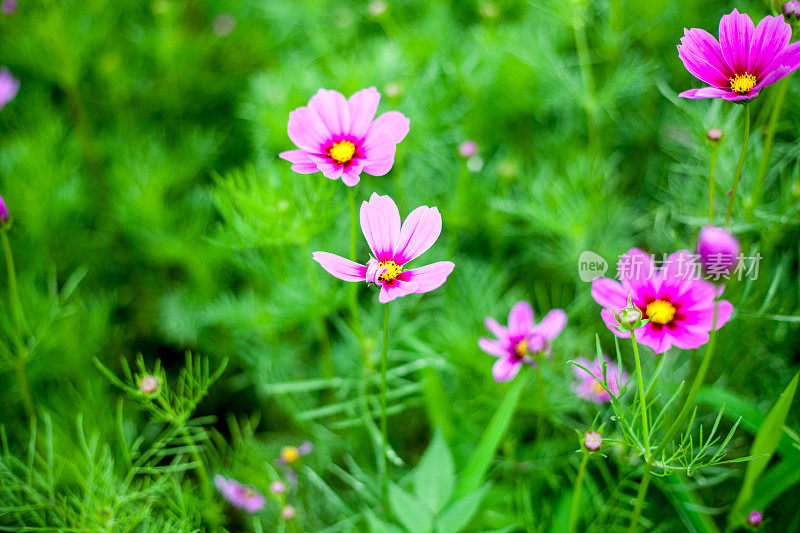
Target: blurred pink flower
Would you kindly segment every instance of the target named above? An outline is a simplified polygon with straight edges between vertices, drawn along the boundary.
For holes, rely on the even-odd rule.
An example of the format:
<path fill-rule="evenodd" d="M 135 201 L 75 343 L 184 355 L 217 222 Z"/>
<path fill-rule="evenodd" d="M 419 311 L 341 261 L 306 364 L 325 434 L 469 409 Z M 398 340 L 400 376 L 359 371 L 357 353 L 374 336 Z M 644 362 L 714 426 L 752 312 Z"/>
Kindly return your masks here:
<path fill-rule="evenodd" d="M 800 18 L 800 1 L 796 0 L 789 0 L 782 5 L 782 11 L 785 17 L 790 18 L 792 17 L 796 19 Z"/>
<path fill-rule="evenodd" d="M 753 526 L 757 526 L 761 524 L 763 517 L 762 513 L 756 510 L 749 512 L 747 519 L 748 524 Z"/>
<path fill-rule="evenodd" d="M 292 111 L 289 116 L 288 134 L 292 142 L 300 149 L 281 152 L 278 157 L 291 162 L 293 171 L 303 174 L 309 174 L 321 171 L 325 177 L 334 180 L 341 178 L 347 187 L 359 183 L 361 171 L 374 176 L 384 176 L 393 166 L 397 144 L 409 133 L 410 121 L 401 112 L 391 111 L 374 118 L 380 101 L 380 94 L 374 86 L 357 92 L 347 99 L 338 91 L 321 89 L 310 99 L 308 105 Z"/>
<path fill-rule="evenodd" d="M 251 514 L 259 511 L 265 506 L 265 497 L 252 487 L 243 485 L 236 480 L 219 475 L 214 478 L 215 485 L 225 499 L 235 507 L 242 509 Z"/>
<path fill-rule="evenodd" d="M 659 271 L 650 255 L 634 247 L 619 259 L 618 272 L 621 283 L 608 278 L 597 278 L 592 283 L 591 293 L 596 302 L 605 308 L 601 311 L 601 316 L 608 328 L 617 336 L 623 338 L 630 338 L 630 330 L 620 331 L 614 313 L 626 307 L 630 296 L 632 302 L 649 322 L 635 331 L 637 341 L 651 347 L 657 353 L 664 353 L 672 346 L 683 349 L 694 349 L 706 343 L 713 325 L 715 301 L 717 305 L 716 329 L 721 328 L 731 317 L 733 306 L 726 300 L 716 300 L 721 294 L 724 287 L 717 288 L 711 283 L 697 277 L 698 264 L 688 251 L 682 250 L 669 255 Z"/>
<path fill-rule="evenodd" d="M 719 26 L 719 42 L 709 33 L 704 30 L 695 28 L 684 30 L 684 36 L 677 48 L 680 58 L 690 73 L 711 86 L 683 91 L 678 96 L 688 98 L 723 98 L 730 101 L 743 101 L 757 97 L 759 89 L 774 83 L 800 67 L 800 42 L 789 44 L 792 34 L 792 29 L 782 16 L 767 16 L 755 27 L 749 16 L 734 9 L 731 13 L 722 17 Z"/>
<path fill-rule="evenodd" d="M 566 325 L 567 317 L 563 310 L 559 309 L 550 310 L 538 325 L 534 320 L 534 314 L 530 304 L 524 301 L 520 301 L 513 306 L 508 315 L 508 326 L 504 327 L 491 317 L 485 318 L 485 325 L 496 338 L 481 337 L 478 344 L 482 351 L 499 358 L 493 366 L 493 376 L 496 382 L 504 382 L 512 380 L 518 373 L 523 363 L 536 364 L 531 355 L 543 353 L 548 353 L 550 349 L 550 342 L 557 337 Z"/>
<path fill-rule="evenodd" d="M 603 439 L 602 435 L 596 431 L 589 431 L 584 436 L 584 445 L 588 450 L 593 451 L 597 451 L 600 447 L 602 445 Z"/>
<path fill-rule="evenodd" d="M 276 495 L 283 494 L 286 490 L 286 485 L 283 481 L 277 480 L 270 483 L 269 488 L 271 493 Z"/>
<path fill-rule="evenodd" d="M 20 85 L 19 79 L 15 78 L 11 72 L 6 67 L 2 67 L 0 70 L 0 110 L 9 102 L 15 98 L 18 92 Z"/>
<path fill-rule="evenodd" d="M 8 208 L 2 196 L 0 196 L 0 224 L 7 222 L 10 218 L 10 213 Z"/>
<path fill-rule="evenodd" d="M 441 215 L 436 207 L 421 206 L 412 211 L 401 225 L 399 210 L 394 201 L 388 196 L 380 196 L 374 192 L 367 203 L 363 201 L 360 212 L 361 227 L 373 255 L 365 266 L 331 253 L 319 251 L 313 253 L 313 258 L 330 274 L 345 281 L 355 282 L 366 281 L 380 286 L 379 302 L 384 304 L 408 294 L 430 292 L 440 287 L 454 269 L 454 263 L 450 261 L 441 261 L 420 267 L 404 270 L 407 263 L 420 256 L 434 244 L 440 235 L 442 227 Z"/>
<path fill-rule="evenodd" d="M 462 157 L 467 158 L 471 157 L 477 154 L 478 150 L 478 146 L 477 143 L 471 140 L 466 140 L 459 144 L 458 151 Z"/>
<path fill-rule="evenodd" d="M 290 505 L 287 505 L 281 509 L 281 517 L 286 520 L 290 520 L 296 517 L 296 511 L 294 507 Z"/>
<path fill-rule="evenodd" d="M 4 16 L 9 16 L 11 15 L 17 10 L 18 4 L 17 0 L 3 0 L 0 4 L 0 10 Z"/>
<path fill-rule="evenodd" d="M 573 371 L 578 381 L 573 385 L 573 390 L 578 396 L 598 404 L 604 403 L 611 400 L 610 393 L 600 384 L 603 380 L 602 364 L 605 358 L 596 358 L 593 362 L 581 357 L 574 361 L 587 369 L 590 373 L 577 365 L 573 365 Z M 609 390 L 614 396 L 618 396 L 620 388 L 627 382 L 628 376 L 624 369 L 620 370 L 617 363 L 608 361 L 606 369 L 606 379 Z"/>
<path fill-rule="evenodd" d="M 728 276 L 738 265 L 740 249 L 739 241 L 729 232 L 725 228 L 713 226 L 705 226 L 699 233 L 696 249 L 701 264 L 704 270 L 709 276 L 715 276 L 715 280 L 722 276 Z"/>

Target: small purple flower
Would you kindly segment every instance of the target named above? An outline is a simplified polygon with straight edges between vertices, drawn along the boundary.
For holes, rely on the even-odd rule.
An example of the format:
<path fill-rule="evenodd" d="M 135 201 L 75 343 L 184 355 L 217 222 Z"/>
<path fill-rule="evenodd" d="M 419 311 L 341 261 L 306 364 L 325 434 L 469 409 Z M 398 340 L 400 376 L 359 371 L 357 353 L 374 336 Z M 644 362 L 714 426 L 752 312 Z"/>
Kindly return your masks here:
<path fill-rule="evenodd" d="M 792 18 L 792 17 L 796 19 L 800 18 L 800 1 L 796 0 L 789 0 L 782 5 L 782 12 L 786 18 Z"/>
<path fill-rule="evenodd" d="M 712 128 L 706 131 L 706 135 L 708 140 L 714 142 L 719 142 L 722 138 L 724 134 L 722 130 L 718 128 Z"/>
<path fill-rule="evenodd" d="M 485 325 L 495 336 L 497 340 L 485 337 L 479 338 L 479 347 L 485 352 L 498 358 L 493 367 L 493 375 L 496 382 L 504 382 L 512 380 L 518 373 L 523 363 L 536 364 L 531 355 L 542 353 L 549 353 L 551 341 L 557 337 L 566 325 L 567 317 L 563 310 L 559 309 L 551 310 L 539 324 L 535 324 L 533 311 L 529 303 L 521 300 L 513 306 L 509 314 L 507 328 L 501 325 L 491 317 L 486 318 Z"/>
<path fill-rule="evenodd" d="M 722 276 L 728 276 L 736 267 L 738 263 L 740 248 L 738 240 L 724 228 L 713 226 L 705 226 L 700 232 L 697 243 L 696 252 L 699 256 L 700 262 L 705 272 L 716 279 Z"/>
<path fill-rule="evenodd" d="M 602 365 L 605 358 L 598 358 L 591 362 L 584 358 L 579 358 L 574 361 L 590 371 L 590 373 L 579 366 L 573 365 L 574 374 L 578 380 L 573 386 L 574 394 L 597 404 L 605 403 L 611 401 L 611 395 L 601 384 L 603 378 Z M 606 371 L 606 379 L 610 391 L 615 397 L 619 395 L 620 387 L 627 382 L 628 376 L 624 369 L 621 370 L 615 362 L 607 362 Z"/>
<path fill-rule="evenodd" d="M 281 509 L 281 517 L 286 520 L 290 520 L 294 518 L 296 515 L 296 511 L 294 507 L 290 505 L 287 505 Z"/>
<path fill-rule="evenodd" d="M 478 146 L 476 142 L 471 140 L 466 140 L 459 144 L 458 152 L 461 156 L 465 158 L 469 158 L 477 154 L 478 150 Z"/>
<path fill-rule="evenodd" d="M 10 217 L 10 213 L 6 204 L 2 196 L 0 196 L 0 225 L 2 225 L 9 221 Z"/>
<path fill-rule="evenodd" d="M 748 525 L 757 526 L 761 524 L 763 518 L 762 513 L 756 510 L 752 510 L 749 514 L 747 518 Z"/>
<path fill-rule="evenodd" d="M 9 102 L 14 99 L 18 92 L 20 85 L 19 79 L 15 78 L 11 72 L 6 67 L 2 67 L 0 70 L 0 110 Z"/>
<path fill-rule="evenodd" d="M 276 495 L 283 494 L 286 490 L 286 485 L 284 482 L 277 480 L 279 481 L 274 481 L 270 483 L 269 489 L 271 493 Z"/>
<path fill-rule="evenodd" d="M 4 16 L 9 16 L 11 15 L 17 10 L 18 4 L 17 0 L 3 0 L 0 4 L 0 10 Z"/>
<path fill-rule="evenodd" d="M 225 499 L 235 507 L 244 510 L 249 513 L 255 513 L 259 511 L 264 507 L 266 502 L 265 497 L 254 488 L 250 486 L 242 485 L 236 480 L 219 475 L 214 478 L 215 485 Z"/>
<path fill-rule="evenodd" d="M 588 450 L 593 451 L 597 451 L 600 447 L 602 445 L 603 439 L 602 435 L 596 431 L 590 431 L 585 434 L 584 439 L 584 445 Z"/>

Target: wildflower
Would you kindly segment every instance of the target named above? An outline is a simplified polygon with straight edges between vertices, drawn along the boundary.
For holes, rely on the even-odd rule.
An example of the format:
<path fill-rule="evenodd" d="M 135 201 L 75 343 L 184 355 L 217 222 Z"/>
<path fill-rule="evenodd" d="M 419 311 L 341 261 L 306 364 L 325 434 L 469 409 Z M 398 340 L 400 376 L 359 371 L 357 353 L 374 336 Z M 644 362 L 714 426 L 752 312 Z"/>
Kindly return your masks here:
<path fill-rule="evenodd" d="M 627 373 L 614 362 L 606 362 L 606 382 L 608 386 L 608 391 L 602 386 L 603 376 L 602 366 L 605 358 L 600 357 L 592 361 L 580 357 L 574 361 L 582 366 L 573 365 L 574 374 L 578 380 L 573 387 L 574 394 L 597 404 L 605 403 L 611 401 L 611 394 L 618 397 L 620 388 L 628 379 Z"/>
<path fill-rule="evenodd" d="M 712 128 L 706 131 L 706 136 L 708 140 L 715 143 L 720 141 L 724 134 L 722 130 L 718 128 Z"/>
<path fill-rule="evenodd" d="M 296 511 L 294 507 L 290 505 L 287 505 L 281 509 L 281 517 L 286 520 L 290 520 L 294 518 L 296 515 Z"/>
<path fill-rule="evenodd" d="M 501 325 L 491 317 L 485 318 L 485 325 L 495 336 L 497 340 L 484 337 L 479 338 L 479 347 L 485 352 L 498 358 L 493 367 L 493 376 L 496 382 L 504 382 L 512 380 L 518 373 L 523 363 L 534 365 L 536 361 L 530 356 L 542 353 L 549 353 L 550 349 L 549 343 L 558 336 L 565 326 L 567 321 L 566 315 L 562 309 L 551 309 L 539 324 L 535 324 L 533 311 L 529 303 L 521 300 L 513 306 L 509 313 L 507 328 Z"/>
<path fill-rule="evenodd" d="M 153 375 L 149 374 L 144 376 L 143 376 L 139 382 L 139 387 L 140 391 L 147 395 L 155 393 L 159 387 L 159 381 L 157 377 Z"/>
<path fill-rule="evenodd" d="M 313 445 L 310 441 L 305 441 L 298 447 L 290 446 L 286 446 L 281 449 L 279 458 L 275 461 L 278 466 L 290 466 L 298 461 L 300 457 L 307 455 L 313 450 Z"/>
<path fill-rule="evenodd" d="M 214 34 L 220 37 L 226 36 L 232 33 L 236 26 L 236 18 L 229 14 L 225 13 L 217 16 L 214 20 L 212 25 Z"/>
<path fill-rule="evenodd" d="M 796 0 L 791 0 L 786 2 L 782 6 L 782 12 L 786 18 L 800 19 L 800 1 Z"/>
<path fill-rule="evenodd" d="M 679 56 L 689 73 L 712 86 L 684 91 L 679 96 L 687 98 L 723 98 L 730 101 L 745 101 L 756 97 L 760 89 L 777 81 L 800 67 L 800 43 L 789 44 L 792 33 L 791 26 L 780 16 L 767 16 L 755 27 L 749 16 L 734 9 L 731 13 L 722 17 L 719 27 L 719 42 L 705 30 L 694 28 L 686 30 L 678 48 Z"/>
<path fill-rule="evenodd" d="M 477 154 L 478 150 L 478 146 L 477 143 L 471 140 L 466 140 L 459 144 L 458 151 L 459 155 L 465 158 L 469 158 Z"/>
<path fill-rule="evenodd" d="M 9 102 L 14 99 L 18 92 L 20 85 L 19 79 L 15 78 L 11 72 L 6 67 L 2 67 L 0 70 L 0 110 Z"/>
<path fill-rule="evenodd" d="M 716 280 L 721 276 L 727 276 L 732 272 L 738 263 L 740 248 L 738 240 L 724 228 L 713 226 L 705 226 L 700 232 L 696 248 L 702 267 L 709 276 L 714 276 Z"/>
<path fill-rule="evenodd" d="M 284 482 L 277 480 L 270 483 L 269 487 L 270 493 L 277 495 L 283 494 L 286 490 L 286 486 Z"/>
<path fill-rule="evenodd" d="M 0 4 L 0 10 L 4 16 L 9 16 L 11 15 L 17 10 L 18 4 L 17 0 L 3 0 Z"/>
<path fill-rule="evenodd" d="M 584 445 L 588 450 L 593 451 L 597 451 L 600 447 L 602 445 L 603 439 L 602 435 L 596 431 L 590 431 L 585 434 L 584 439 Z"/>
<path fill-rule="evenodd" d="M 355 282 L 364 281 L 380 286 L 379 302 L 384 304 L 408 294 L 430 292 L 440 287 L 454 269 L 454 263 L 450 261 L 441 261 L 420 267 L 404 270 L 407 263 L 418 257 L 432 246 L 440 235 L 442 227 L 441 215 L 436 207 L 421 206 L 413 210 L 402 224 L 397 206 L 389 196 L 380 196 L 373 192 L 368 202 L 363 202 L 359 213 L 363 233 L 369 245 L 372 255 L 366 265 L 359 264 L 331 253 L 319 251 L 313 253 L 313 258 L 330 274 L 345 281 Z"/>
<path fill-rule="evenodd" d="M 761 524 L 763 518 L 762 513 L 756 510 L 752 510 L 749 514 L 747 518 L 747 523 L 752 526 L 757 526 Z"/>
<path fill-rule="evenodd" d="M 254 488 L 250 486 L 242 485 L 236 480 L 219 475 L 214 478 L 215 485 L 225 499 L 235 507 L 244 510 L 249 513 L 255 513 L 261 510 L 265 504 L 265 497 Z"/>
<path fill-rule="evenodd" d="M 630 331 L 617 329 L 618 324 L 613 309 L 621 309 L 627 306 L 629 299 L 649 322 L 634 329 L 637 341 L 651 347 L 657 353 L 663 353 L 673 346 L 683 349 L 696 348 L 708 342 L 710 331 L 714 325 L 714 308 L 717 304 L 716 329 L 721 328 L 731 317 L 733 306 L 727 300 L 717 300 L 723 289 L 697 277 L 696 271 L 699 266 L 688 251 L 682 250 L 670 255 L 658 271 L 651 256 L 636 247 L 621 257 L 618 266 L 618 273 L 621 283 L 608 278 L 598 278 L 593 281 L 591 293 L 596 302 L 604 307 L 600 314 L 609 329 L 618 337 L 629 338 Z"/>
<path fill-rule="evenodd" d="M 347 99 L 338 91 L 321 89 L 311 98 L 307 106 L 301 107 L 289 113 L 288 136 L 300 150 L 283 151 L 278 156 L 292 163 L 292 170 L 304 175 L 321 171 L 325 177 L 334 180 L 341 178 L 347 187 L 359 183 L 361 171 L 374 176 L 384 176 L 393 166 L 397 144 L 409 133 L 410 120 L 398 111 L 389 111 L 374 119 L 380 99 L 380 94 L 374 86 L 357 92 Z"/>

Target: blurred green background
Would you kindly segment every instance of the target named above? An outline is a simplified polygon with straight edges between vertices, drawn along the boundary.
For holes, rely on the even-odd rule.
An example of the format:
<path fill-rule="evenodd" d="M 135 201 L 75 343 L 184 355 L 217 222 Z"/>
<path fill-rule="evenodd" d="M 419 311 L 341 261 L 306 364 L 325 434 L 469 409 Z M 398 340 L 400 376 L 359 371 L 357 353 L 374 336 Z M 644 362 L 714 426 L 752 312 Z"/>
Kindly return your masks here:
<path fill-rule="evenodd" d="M 345 474 L 374 480 L 374 460 L 359 408 L 360 387 L 375 401 L 376 388 L 360 368 L 374 369 L 379 357 L 381 308 L 372 289 L 358 290 L 366 339 L 360 351 L 346 319 L 347 287 L 310 261 L 313 249 L 347 254 L 349 223 L 344 185 L 316 175 L 294 175 L 276 153 L 293 147 L 286 134 L 287 115 L 322 87 L 348 94 L 373 85 L 383 94 L 380 111 L 399 110 L 411 119 L 411 134 L 399 145 L 394 169 L 385 177 L 363 176 L 355 195 L 364 201 L 373 191 L 393 196 L 403 216 L 420 204 L 439 206 L 445 230 L 425 259 L 451 259 L 458 265 L 446 285 L 432 294 L 407 296 L 392 306 L 390 442 L 407 465 L 395 468 L 396 481 L 417 461 L 440 426 L 458 465 L 464 464 L 508 387 L 491 380 L 492 358 L 477 350 L 485 316 L 503 319 L 514 300 L 529 299 L 538 315 L 563 307 L 570 317 L 541 383 L 530 386 L 488 477 L 493 484 L 468 530 L 558 531 L 579 459 L 575 431 L 589 428 L 597 408 L 572 395 L 569 359 L 593 355 L 596 332 L 608 354 L 615 344 L 576 269 L 580 252 L 594 250 L 610 262 L 634 245 L 659 254 L 693 246 L 707 211 L 708 127 L 724 129 L 717 170 L 717 213 L 721 213 L 739 150 L 741 107 L 723 102 L 678 100 L 677 92 L 700 85 L 682 66 L 675 48 L 686 26 L 716 31 L 719 18 L 736 6 L 757 21 L 776 7 L 762 2 L 507 1 L 373 2 L 290 0 L 242 1 L 21 1 L 16 13 L 0 17 L 0 62 L 22 80 L 18 97 L 0 111 L 0 191 L 14 216 L 11 238 L 33 354 L 26 368 L 38 416 L 51 416 L 56 469 L 47 485 L 55 487 L 54 510 L 20 510 L 26 495 L 0 512 L 0 529 L 25 524 L 62 530 L 195 530 L 211 523 L 236 531 L 257 526 L 197 492 L 194 473 L 181 475 L 157 496 L 134 497 L 114 443 L 105 459 L 86 451 L 79 434 L 113 444 L 123 432 L 154 439 L 156 422 L 126 399 L 98 370 L 93 357 L 119 373 L 121 358 L 160 359 L 171 376 L 183 365 L 185 350 L 208 357 L 213 368 L 227 358 L 227 370 L 198 408 L 217 439 L 205 447 L 209 467 L 266 490 L 269 467 L 281 446 L 311 440 L 316 446 L 301 473 L 297 525 L 303 531 L 364 531 L 374 489 L 349 482 Z M 800 154 L 799 79 L 792 77 L 766 180 L 765 203 L 745 216 L 775 88 L 767 89 L 752 107 L 754 126 L 732 227 L 747 253 L 763 255 L 758 279 L 729 285 L 726 295 L 738 312 L 722 333 L 708 381 L 759 414 L 767 411 L 800 365 Z M 695 529 L 689 513 L 707 513 L 720 526 L 740 487 L 743 464 L 658 481 L 644 513 L 658 531 Z M 627 457 L 612 447 L 608 459 L 590 463 L 583 519 L 588 530 L 613 531 L 626 521 L 635 487 Z M 0 375 L 0 415 L 10 451 L 24 460 L 31 430 L 20 399 L 18 376 L 8 364 Z M 772 531 L 798 530 L 796 475 L 765 511 Z M 667 398 L 689 371 L 695 354 L 673 349 L 660 386 Z M 731 445 L 733 455 L 747 455 L 755 428 L 743 424 Z M 268 532 L 284 526 L 273 504 L 256 521 Z M 464 139 L 477 141 L 480 154 L 468 162 L 457 153 Z M 7 498 L 20 493 L 9 475 L 0 477 Z M 713 420 L 716 405 L 700 405 L 699 417 Z M 3 293 L 3 332 L 11 326 Z M 797 429 L 800 416 L 794 409 L 788 424 Z M 728 427 L 742 414 L 731 408 Z"/>

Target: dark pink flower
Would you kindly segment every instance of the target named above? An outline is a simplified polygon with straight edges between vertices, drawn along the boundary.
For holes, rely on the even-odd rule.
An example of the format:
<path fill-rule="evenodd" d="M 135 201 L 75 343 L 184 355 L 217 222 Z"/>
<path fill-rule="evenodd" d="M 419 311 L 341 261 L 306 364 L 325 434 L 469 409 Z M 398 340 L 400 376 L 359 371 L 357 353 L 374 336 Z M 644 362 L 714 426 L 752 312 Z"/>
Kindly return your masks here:
<path fill-rule="evenodd" d="M 214 479 L 215 485 L 225 499 L 235 507 L 242 509 L 251 514 L 259 511 L 264 507 L 266 500 L 262 494 L 252 487 L 240 484 L 237 480 L 218 475 Z"/>
<path fill-rule="evenodd" d="M 782 16 L 767 16 L 755 27 L 749 16 L 734 9 L 731 13 L 722 17 L 719 27 L 719 42 L 705 30 L 694 28 L 686 30 L 678 48 L 679 56 L 690 73 L 711 86 L 683 91 L 679 96 L 687 98 L 722 98 L 732 101 L 744 101 L 756 97 L 760 89 L 779 80 L 800 67 L 800 42 L 789 44 L 793 30 Z"/>
<path fill-rule="evenodd" d="M 531 355 L 542 353 L 549 353 L 551 341 L 556 338 L 565 327 L 567 320 L 566 314 L 560 309 L 550 310 L 538 325 L 534 320 L 534 314 L 529 302 L 520 301 L 513 306 L 509 313 L 507 327 L 501 325 L 491 317 L 485 318 L 485 325 L 497 339 L 481 337 L 478 344 L 482 351 L 499 358 L 493 366 L 493 376 L 496 382 L 510 381 L 517 375 L 523 363 L 534 365 L 535 362 Z"/>
<path fill-rule="evenodd" d="M 311 98 L 307 106 L 301 107 L 289 113 L 288 136 L 299 149 L 282 152 L 279 157 L 291 162 L 293 171 L 303 174 L 309 174 L 321 171 L 325 177 L 334 180 L 341 178 L 345 185 L 354 186 L 359 182 L 361 171 L 374 176 L 384 176 L 393 166 L 397 144 L 409 133 L 410 121 L 400 112 L 390 111 L 375 118 L 381 95 L 374 86 L 357 92 L 347 99 L 338 91 L 321 89 Z"/>
<path fill-rule="evenodd" d="M 11 72 L 6 67 L 2 67 L 0 70 L 0 110 L 9 102 L 15 98 L 18 92 L 20 85 L 19 79 L 15 78 Z"/>
<path fill-rule="evenodd" d="M 738 240 L 729 232 L 725 228 L 713 226 L 705 226 L 700 232 L 697 243 L 696 251 L 699 256 L 700 262 L 705 272 L 716 279 L 722 276 L 728 276 L 735 269 L 739 260 L 740 246 Z"/>
<path fill-rule="evenodd" d="M 604 307 L 600 314 L 609 329 L 617 336 L 623 338 L 630 338 L 630 331 L 618 329 L 619 324 L 613 313 L 627 307 L 628 297 L 649 322 L 635 331 L 637 341 L 651 347 L 657 353 L 664 353 L 672 346 L 683 349 L 693 349 L 707 343 L 713 326 L 715 302 L 717 306 L 716 329 L 721 328 L 731 317 L 733 306 L 727 300 L 717 300 L 724 287 L 716 288 L 713 284 L 698 277 L 697 273 L 699 266 L 692 255 L 686 250 L 675 252 L 668 257 L 661 268 L 657 269 L 652 257 L 640 249 L 634 248 L 621 257 L 618 266 L 618 273 L 621 283 L 608 278 L 597 278 L 592 283 L 591 293 L 596 302 Z"/>
<path fill-rule="evenodd" d="M 748 516 L 747 521 L 749 525 L 756 526 L 760 525 L 763 519 L 762 513 L 756 510 L 750 512 Z"/>
<path fill-rule="evenodd" d="M 604 403 L 611 400 L 610 394 L 601 384 L 603 380 L 602 364 L 604 359 L 598 358 L 592 361 L 583 358 L 579 358 L 574 361 L 590 371 L 588 372 L 579 366 L 573 364 L 573 371 L 578 381 L 573 385 L 573 390 L 578 396 L 598 404 Z M 619 389 L 628 381 L 628 376 L 623 368 L 622 372 L 615 362 L 607 362 L 606 371 L 606 380 L 609 389 L 614 396 L 619 396 Z"/>
<path fill-rule="evenodd" d="M 398 207 L 389 196 L 380 196 L 373 192 L 369 201 L 362 203 L 360 214 L 361 228 L 373 255 L 365 266 L 331 253 L 319 251 L 313 253 L 313 258 L 330 274 L 345 281 L 355 282 L 366 281 L 380 286 L 379 303 L 386 303 L 408 294 L 430 292 L 440 287 L 454 269 L 454 263 L 450 261 L 441 261 L 424 266 L 405 270 L 406 265 L 429 249 L 439 237 L 442 227 L 441 215 L 436 207 L 421 206 L 412 211 L 401 225 Z"/>

